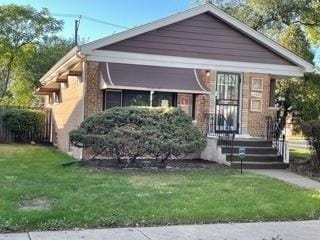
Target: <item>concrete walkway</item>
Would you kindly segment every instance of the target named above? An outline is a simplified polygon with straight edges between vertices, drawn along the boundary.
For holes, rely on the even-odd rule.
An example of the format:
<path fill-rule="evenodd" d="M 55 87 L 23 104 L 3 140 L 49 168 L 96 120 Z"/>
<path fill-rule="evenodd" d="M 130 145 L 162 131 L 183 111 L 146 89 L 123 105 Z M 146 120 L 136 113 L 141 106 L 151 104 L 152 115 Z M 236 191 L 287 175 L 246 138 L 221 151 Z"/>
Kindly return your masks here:
<path fill-rule="evenodd" d="M 267 169 L 255 169 L 251 170 L 245 170 L 248 172 L 259 174 L 279 179 L 288 183 L 296 185 L 302 187 L 310 189 L 315 189 L 320 190 L 320 182 L 310 179 L 289 171 L 287 170 Z"/>
<path fill-rule="evenodd" d="M 0 240 L 110 240 L 184 240 L 320 240 L 320 220 L 316 221 L 286 222 L 252 223 L 230 224 L 187 225 L 160 227 L 132 228 L 98 229 L 92 230 L 65 231 L 47 232 L 36 232 L 13 234 L 0 234 Z"/>

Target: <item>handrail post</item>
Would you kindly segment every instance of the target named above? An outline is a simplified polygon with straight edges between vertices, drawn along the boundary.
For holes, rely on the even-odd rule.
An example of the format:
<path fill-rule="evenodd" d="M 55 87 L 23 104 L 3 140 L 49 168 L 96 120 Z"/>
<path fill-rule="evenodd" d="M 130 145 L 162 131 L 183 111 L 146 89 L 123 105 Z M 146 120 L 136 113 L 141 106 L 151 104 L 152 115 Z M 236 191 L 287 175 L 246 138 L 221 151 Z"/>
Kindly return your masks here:
<path fill-rule="evenodd" d="M 282 155 L 284 158 L 285 153 L 284 155 L 285 151 L 285 137 L 286 139 L 285 134 L 283 134 L 282 139 Z"/>

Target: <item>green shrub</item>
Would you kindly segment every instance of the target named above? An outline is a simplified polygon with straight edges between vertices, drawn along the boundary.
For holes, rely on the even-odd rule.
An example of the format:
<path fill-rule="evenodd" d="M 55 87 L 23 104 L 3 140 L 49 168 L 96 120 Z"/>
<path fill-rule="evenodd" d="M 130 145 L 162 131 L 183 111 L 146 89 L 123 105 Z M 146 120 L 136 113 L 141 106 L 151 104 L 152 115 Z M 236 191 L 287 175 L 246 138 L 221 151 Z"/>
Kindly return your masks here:
<path fill-rule="evenodd" d="M 42 111 L 23 109 L 9 109 L 11 110 L 6 110 L 2 115 L 2 120 L 4 123 L 14 135 L 15 136 L 15 140 L 19 142 L 23 142 L 25 137 L 31 131 L 33 131 L 34 135 L 38 135 L 40 130 L 41 132 L 41 126 L 43 125 L 44 121 L 45 115 Z"/>
<path fill-rule="evenodd" d="M 312 151 L 312 160 L 313 166 L 315 169 L 319 169 L 320 167 L 320 121 L 318 120 L 312 120 L 307 122 L 306 122 L 301 125 L 302 131 L 308 141 Z"/>
<path fill-rule="evenodd" d="M 83 148 L 90 148 L 94 155 L 93 158 L 100 154 L 120 160 L 124 159 L 133 162 L 139 157 L 152 157 L 163 162 L 172 156 L 177 156 L 202 150 L 205 146 L 206 140 L 202 133 L 193 125 L 191 118 L 184 113 L 181 109 L 175 108 L 160 108 L 138 107 L 125 107 L 121 108 L 113 108 L 90 117 L 83 122 L 79 128 L 70 132 L 70 138 L 72 143 L 76 146 Z"/>

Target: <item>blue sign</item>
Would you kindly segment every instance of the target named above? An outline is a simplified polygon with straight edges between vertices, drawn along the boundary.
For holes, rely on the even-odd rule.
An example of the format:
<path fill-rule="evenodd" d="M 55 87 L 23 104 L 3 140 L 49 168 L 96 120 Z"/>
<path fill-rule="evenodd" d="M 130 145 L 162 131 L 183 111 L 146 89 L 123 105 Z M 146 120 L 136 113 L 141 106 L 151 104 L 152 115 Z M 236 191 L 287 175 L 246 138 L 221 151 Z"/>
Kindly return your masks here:
<path fill-rule="evenodd" d="M 246 154 L 246 148 L 241 146 L 239 148 L 239 155 L 240 159 L 244 159 Z"/>

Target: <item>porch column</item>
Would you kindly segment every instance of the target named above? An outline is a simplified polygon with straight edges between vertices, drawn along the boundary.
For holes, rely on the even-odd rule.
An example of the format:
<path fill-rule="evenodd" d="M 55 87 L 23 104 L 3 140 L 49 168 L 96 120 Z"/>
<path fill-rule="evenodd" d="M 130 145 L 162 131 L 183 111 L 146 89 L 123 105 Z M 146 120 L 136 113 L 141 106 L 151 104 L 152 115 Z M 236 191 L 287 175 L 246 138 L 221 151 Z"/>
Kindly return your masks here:
<path fill-rule="evenodd" d="M 243 76 L 242 88 L 242 92 L 240 101 L 241 105 L 241 109 L 240 128 L 240 134 L 248 134 L 248 123 L 249 107 L 249 103 L 250 85 L 250 73 L 244 73 Z"/>

